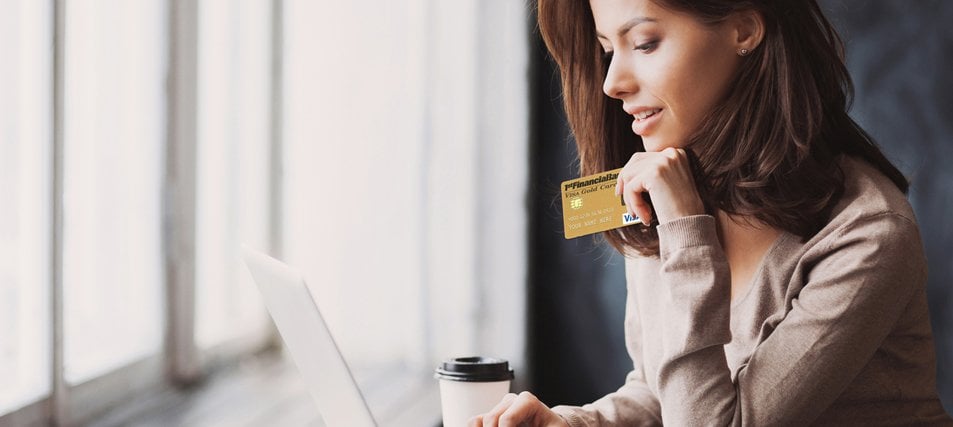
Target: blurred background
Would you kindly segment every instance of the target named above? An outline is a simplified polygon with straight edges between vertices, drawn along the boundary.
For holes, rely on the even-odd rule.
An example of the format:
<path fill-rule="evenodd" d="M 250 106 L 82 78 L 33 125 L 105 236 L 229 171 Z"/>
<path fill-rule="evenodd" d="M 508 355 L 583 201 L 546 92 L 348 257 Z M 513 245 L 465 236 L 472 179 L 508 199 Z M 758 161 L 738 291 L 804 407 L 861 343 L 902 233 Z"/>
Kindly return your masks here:
<path fill-rule="evenodd" d="M 624 283 L 621 258 L 595 238 L 563 239 L 557 183 L 576 176 L 575 152 L 562 115 L 558 76 L 537 35 L 531 3 L 509 0 L 326 2 L 297 0 L 0 0 L 0 391 L 0 426 L 43 425 L 322 425 L 316 408 L 286 354 L 238 253 L 242 243 L 270 253 L 302 270 L 376 417 L 400 425 L 436 425 L 440 404 L 431 371 L 441 359 L 478 353 L 508 359 L 517 372 L 514 390 L 531 389 L 549 405 L 586 403 L 620 386 L 630 365 L 623 342 Z M 849 65 L 858 89 L 853 114 L 913 182 L 909 196 L 919 218 L 930 263 L 929 298 L 938 359 L 938 385 L 948 411 L 953 410 L 953 230 L 947 218 L 953 209 L 952 83 L 942 77 L 953 68 L 953 4 L 938 0 L 917 2 L 824 0 L 823 4 L 847 43 Z"/>

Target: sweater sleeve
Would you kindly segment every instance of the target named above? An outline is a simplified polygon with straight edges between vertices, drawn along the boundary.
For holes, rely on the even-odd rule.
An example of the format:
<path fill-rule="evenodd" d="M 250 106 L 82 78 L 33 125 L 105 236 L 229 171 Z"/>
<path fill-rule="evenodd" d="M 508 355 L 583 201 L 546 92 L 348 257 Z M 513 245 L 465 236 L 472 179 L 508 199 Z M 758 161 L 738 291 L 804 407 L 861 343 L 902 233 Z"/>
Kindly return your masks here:
<path fill-rule="evenodd" d="M 791 302 L 786 317 L 759 343 L 733 383 L 723 348 L 730 340 L 730 272 L 716 234 L 714 217 L 706 216 L 685 217 L 660 226 L 661 284 L 668 292 L 663 292 L 664 322 L 663 356 L 658 372 L 658 389 L 662 418 L 671 425 L 807 425 L 834 402 L 871 358 L 895 324 L 917 287 L 926 280 L 919 235 L 915 223 L 901 216 L 887 213 L 861 218 L 841 228 L 819 254 L 798 295 Z"/>
<path fill-rule="evenodd" d="M 661 411 L 658 400 L 646 382 L 642 360 L 642 327 L 635 293 L 630 288 L 626 302 L 625 340 L 629 354 L 633 362 L 633 369 L 626 377 L 624 385 L 614 392 L 607 395 L 592 403 L 581 407 L 571 406 L 558 406 L 552 409 L 567 421 L 571 427 L 602 426 L 661 426 Z M 627 261 L 626 266 L 627 270 L 633 267 Z"/>
<path fill-rule="evenodd" d="M 552 409 L 565 420 L 572 427 L 611 426 L 662 426 L 659 403 L 638 371 L 634 370 L 627 375 L 625 384 L 616 391 L 605 396 L 594 402 L 581 407 L 571 406 L 557 406 Z"/>

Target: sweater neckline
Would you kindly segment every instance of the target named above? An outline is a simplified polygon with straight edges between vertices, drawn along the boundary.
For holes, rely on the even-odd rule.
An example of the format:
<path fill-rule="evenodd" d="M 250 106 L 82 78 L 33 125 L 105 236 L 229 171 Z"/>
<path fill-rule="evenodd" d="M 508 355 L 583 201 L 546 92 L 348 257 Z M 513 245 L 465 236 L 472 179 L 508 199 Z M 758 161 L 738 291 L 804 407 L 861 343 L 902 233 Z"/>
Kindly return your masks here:
<path fill-rule="evenodd" d="M 759 263 L 758 267 L 755 272 L 751 277 L 744 291 L 730 302 L 730 308 L 733 309 L 737 306 L 741 305 L 744 301 L 748 299 L 749 295 L 753 293 L 753 289 L 758 281 L 761 281 L 766 266 L 774 256 L 774 254 L 783 243 L 786 242 L 791 234 L 783 229 L 779 235 L 765 253 Z"/>

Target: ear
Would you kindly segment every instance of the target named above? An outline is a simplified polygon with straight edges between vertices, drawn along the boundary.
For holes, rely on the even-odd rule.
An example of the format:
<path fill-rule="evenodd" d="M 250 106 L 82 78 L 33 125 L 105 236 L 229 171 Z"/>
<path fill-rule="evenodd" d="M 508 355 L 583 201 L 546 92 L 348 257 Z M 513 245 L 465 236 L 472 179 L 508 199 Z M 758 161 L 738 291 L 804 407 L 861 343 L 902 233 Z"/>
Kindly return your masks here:
<path fill-rule="evenodd" d="M 751 52 L 757 48 L 761 43 L 764 37 L 765 31 L 765 22 L 761 13 L 755 10 L 745 10 L 734 13 L 730 20 L 733 31 L 733 42 L 737 51 Z"/>

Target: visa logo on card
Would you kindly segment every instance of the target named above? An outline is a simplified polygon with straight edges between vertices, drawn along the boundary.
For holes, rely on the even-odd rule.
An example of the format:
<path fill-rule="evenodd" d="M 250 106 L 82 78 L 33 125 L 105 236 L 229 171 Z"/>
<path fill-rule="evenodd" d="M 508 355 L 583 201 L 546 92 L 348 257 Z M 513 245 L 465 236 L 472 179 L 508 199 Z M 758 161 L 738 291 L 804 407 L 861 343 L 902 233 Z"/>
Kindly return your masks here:
<path fill-rule="evenodd" d="M 622 221 L 623 225 L 629 225 L 640 221 L 639 217 L 628 213 L 624 213 L 622 217 L 624 217 Z"/>
<path fill-rule="evenodd" d="M 614 170 L 562 182 L 561 187 L 565 238 L 569 239 L 625 226 L 640 222 L 639 217 L 629 214 L 621 197 L 615 195 L 616 180 L 621 169 Z"/>

